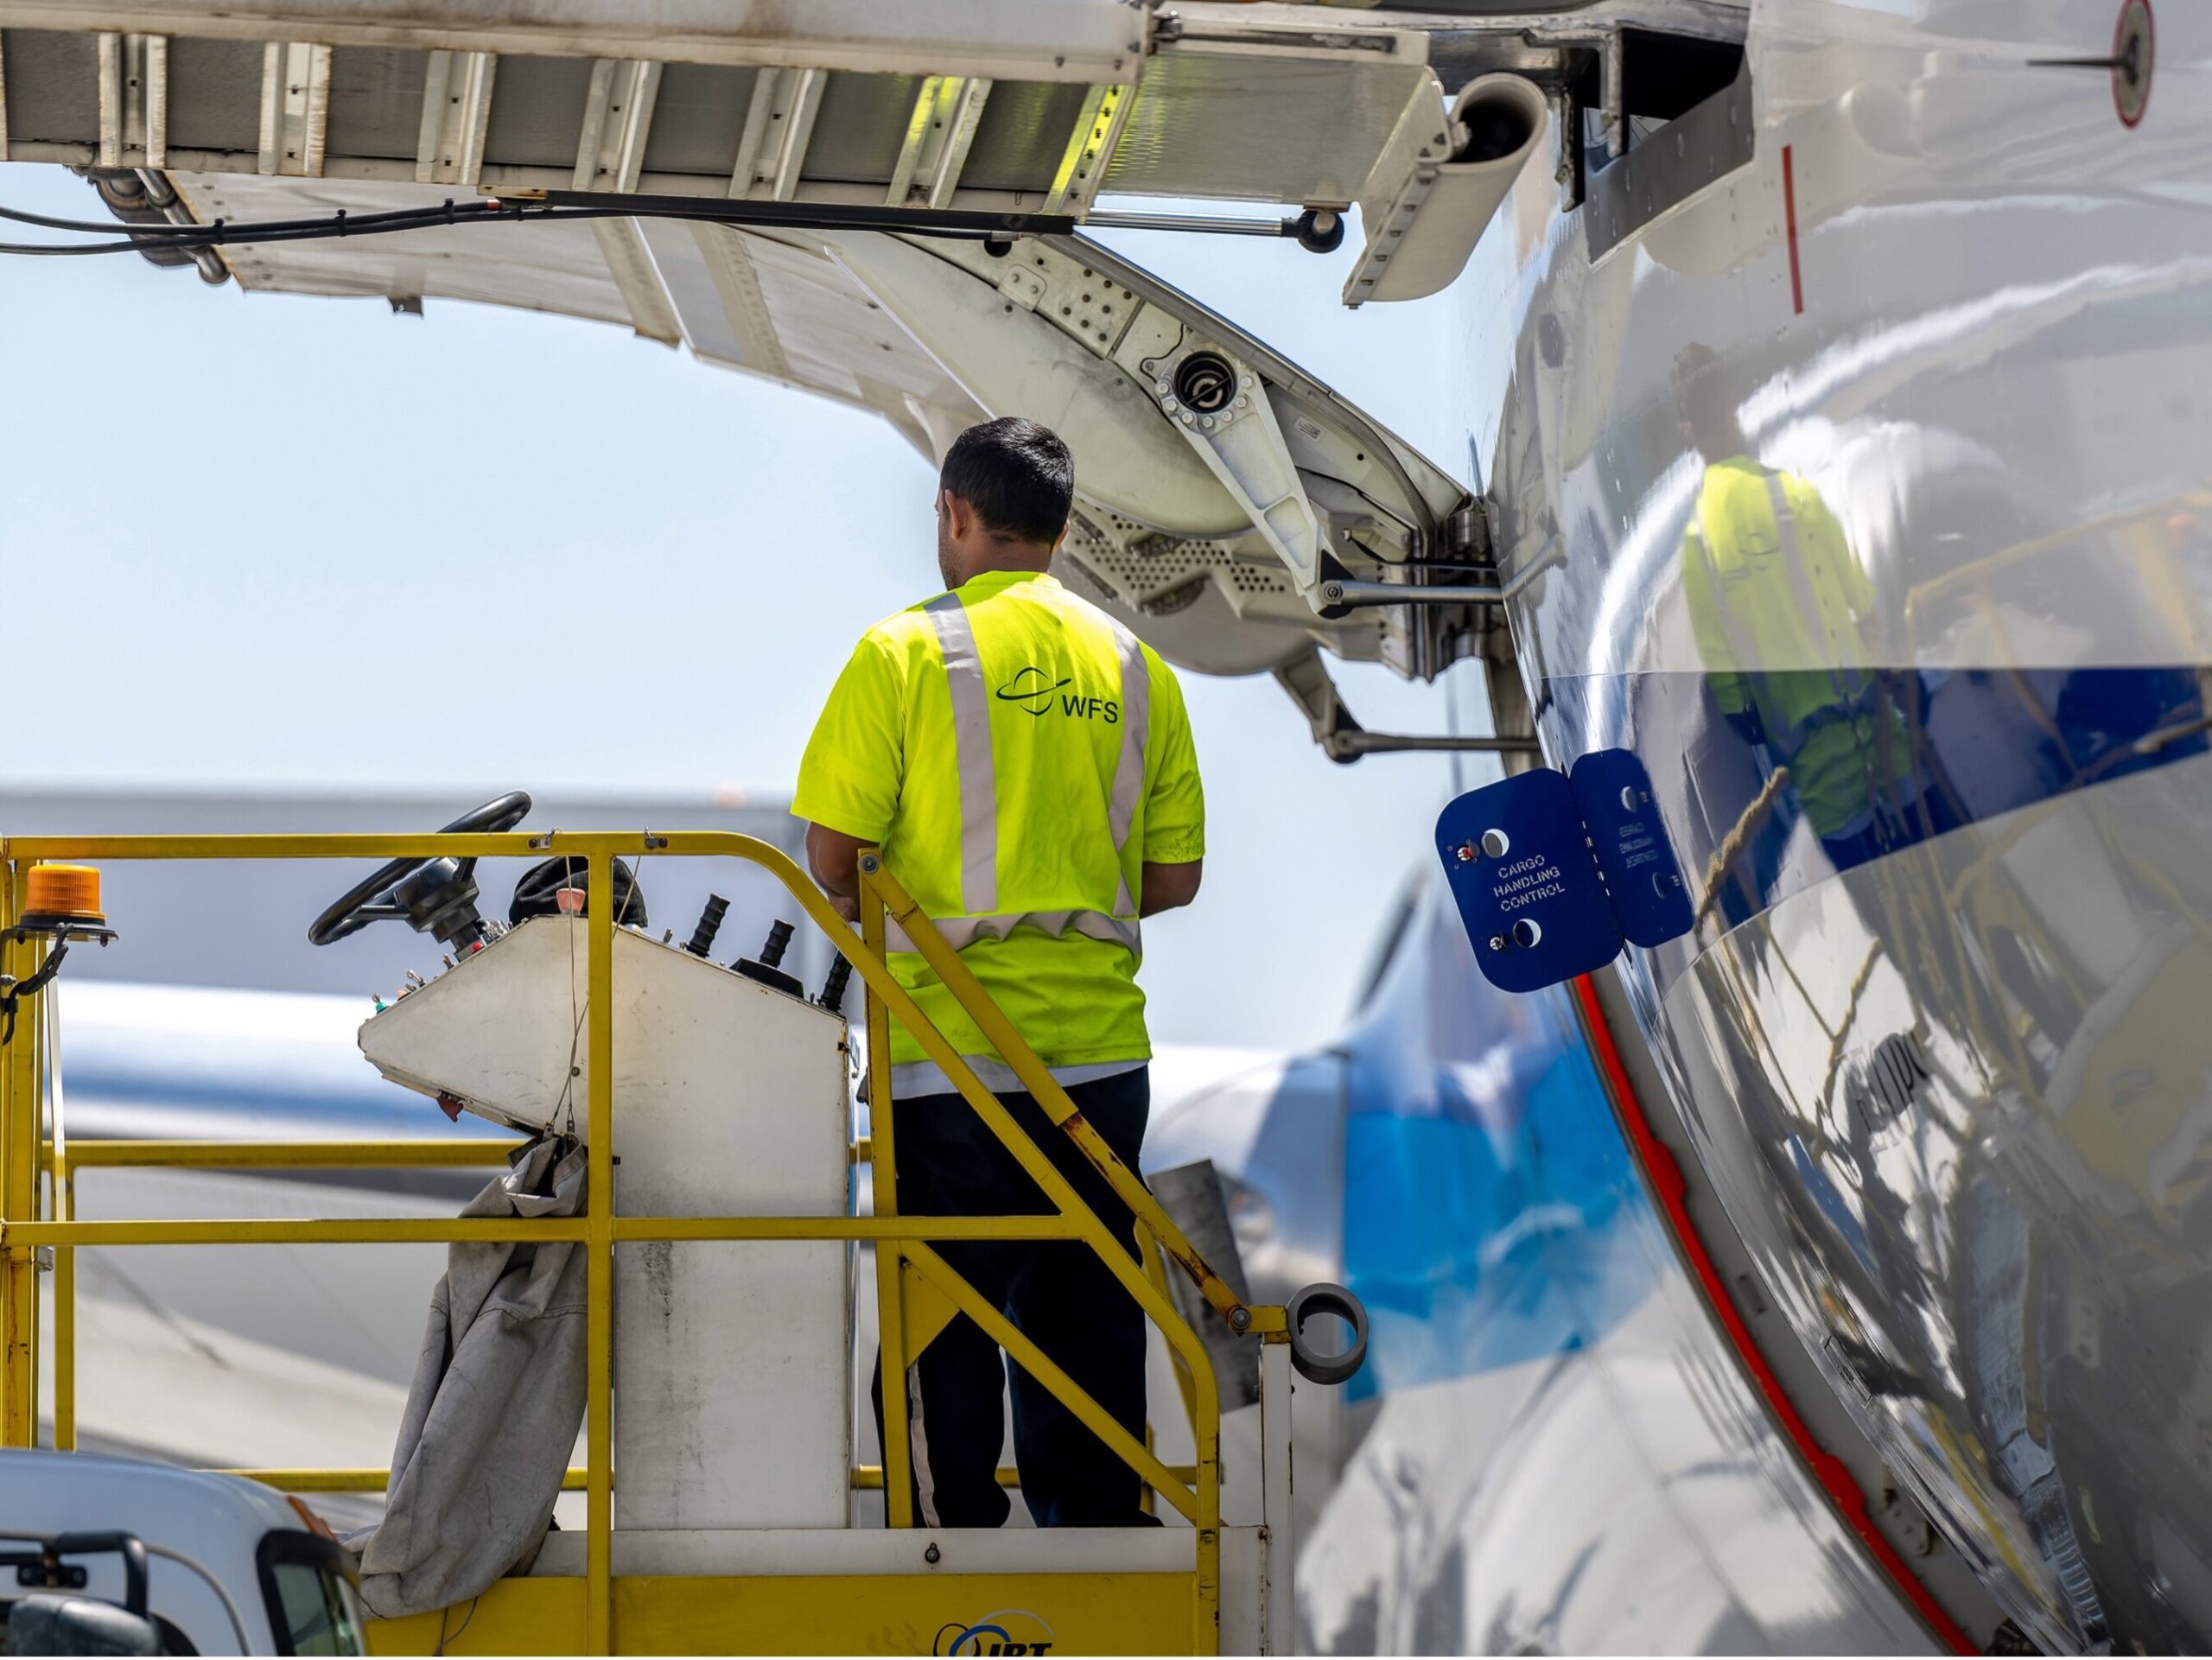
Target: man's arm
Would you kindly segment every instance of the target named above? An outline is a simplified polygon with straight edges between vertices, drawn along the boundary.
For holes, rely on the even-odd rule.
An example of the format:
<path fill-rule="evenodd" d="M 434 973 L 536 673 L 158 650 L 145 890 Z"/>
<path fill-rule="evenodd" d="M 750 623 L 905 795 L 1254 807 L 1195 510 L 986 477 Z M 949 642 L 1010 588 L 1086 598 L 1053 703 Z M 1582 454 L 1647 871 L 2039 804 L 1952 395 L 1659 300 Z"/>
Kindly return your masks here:
<path fill-rule="evenodd" d="M 900 692 L 895 665 L 872 632 L 856 647 L 833 689 L 803 756 L 791 811 L 808 823 L 805 839 L 808 862 L 816 879 L 845 920 L 857 920 L 858 850 L 883 838 L 895 811 L 903 770 L 899 712 Z M 830 827 L 825 820 L 855 827 L 866 835 Z"/>
<path fill-rule="evenodd" d="M 860 849 L 867 844 L 862 839 L 818 824 L 809 824 L 806 834 L 806 850 L 811 872 L 840 914 L 848 921 L 857 921 L 858 871 L 857 861 Z"/>
<path fill-rule="evenodd" d="M 1144 807 L 1141 865 L 1138 906 L 1140 916 L 1146 917 L 1192 904 L 1199 891 L 1205 852 L 1203 792 L 1187 714 L 1179 685 L 1172 671 L 1147 647 L 1144 654 L 1152 689 L 1150 775 Z"/>
<path fill-rule="evenodd" d="M 1139 916 L 1146 917 L 1192 904 L 1198 891 L 1202 877 L 1203 858 L 1182 862 L 1166 863 L 1147 861 L 1142 866 Z"/>

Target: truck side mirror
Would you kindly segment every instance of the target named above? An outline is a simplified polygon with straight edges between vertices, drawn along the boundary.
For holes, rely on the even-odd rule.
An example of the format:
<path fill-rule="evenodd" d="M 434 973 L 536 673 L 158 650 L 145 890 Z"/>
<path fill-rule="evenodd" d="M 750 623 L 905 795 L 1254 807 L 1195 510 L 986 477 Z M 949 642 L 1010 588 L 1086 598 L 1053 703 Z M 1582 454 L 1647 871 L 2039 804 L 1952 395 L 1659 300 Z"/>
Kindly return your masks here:
<path fill-rule="evenodd" d="M 6 1625 L 7 1651 L 11 1654 L 73 1657 L 105 1656 L 154 1656 L 162 1651 L 159 1633 L 151 1618 L 96 1599 L 52 1593 L 38 1593 L 22 1597 L 10 1607 Z"/>

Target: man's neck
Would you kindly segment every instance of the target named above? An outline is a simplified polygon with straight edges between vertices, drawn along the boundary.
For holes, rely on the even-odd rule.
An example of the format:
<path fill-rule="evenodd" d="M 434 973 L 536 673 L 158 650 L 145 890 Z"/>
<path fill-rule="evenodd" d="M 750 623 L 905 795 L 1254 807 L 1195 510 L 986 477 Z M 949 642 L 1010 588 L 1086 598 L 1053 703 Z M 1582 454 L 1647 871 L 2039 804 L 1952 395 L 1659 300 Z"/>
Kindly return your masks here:
<path fill-rule="evenodd" d="M 988 574 L 1001 573 L 1037 576 L 1046 573 L 1051 562 L 1052 550 L 1025 544 L 998 544 L 980 552 L 966 569 L 963 583 Z"/>

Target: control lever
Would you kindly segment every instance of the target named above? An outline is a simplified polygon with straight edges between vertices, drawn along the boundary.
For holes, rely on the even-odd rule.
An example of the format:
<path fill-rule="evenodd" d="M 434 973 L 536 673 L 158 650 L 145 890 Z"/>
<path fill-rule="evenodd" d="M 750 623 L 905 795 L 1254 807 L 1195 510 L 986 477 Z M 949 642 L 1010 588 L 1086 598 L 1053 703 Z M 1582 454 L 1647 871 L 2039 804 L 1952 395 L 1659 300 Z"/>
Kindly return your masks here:
<path fill-rule="evenodd" d="M 841 954 L 834 958 L 818 1000 L 821 1005 L 834 1013 L 842 1013 L 845 995 L 852 970 L 851 962 Z"/>
<path fill-rule="evenodd" d="M 708 956 L 728 910 L 729 902 L 719 894 L 709 894 L 690 938 L 683 949 L 691 954 L 702 958 Z"/>
<path fill-rule="evenodd" d="M 804 988 L 798 979 L 779 967 L 794 932 L 792 924 L 779 919 L 772 924 L 759 959 L 741 959 L 730 965 L 735 972 L 790 995 L 804 998 Z"/>

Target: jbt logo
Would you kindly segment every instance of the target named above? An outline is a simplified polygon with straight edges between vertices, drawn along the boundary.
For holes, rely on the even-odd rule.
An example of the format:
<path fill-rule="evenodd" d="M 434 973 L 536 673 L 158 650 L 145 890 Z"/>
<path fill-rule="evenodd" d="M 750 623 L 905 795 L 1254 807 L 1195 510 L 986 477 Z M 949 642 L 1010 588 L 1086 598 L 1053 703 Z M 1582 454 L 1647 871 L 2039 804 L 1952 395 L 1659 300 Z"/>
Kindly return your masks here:
<path fill-rule="evenodd" d="M 1116 701 L 1065 690 L 1072 682 L 1067 676 L 1055 679 L 1045 670 L 1032 665 L 1020 669 L 1007 684 L 995 690 L 997 700 L 1017 704 L 1033 716 L 1040 717 L 1058 709 L 1064 716 L 1088 719 L 1103 719 L 1109 724 L 1118 724 L 1119 705 Z"/>
<path fill-rule="evenodd" d="M 967 1625 L 950 1622 L 939 1631 L 933 1652 L 939 1656 L 978 1656 L 989 1657 L 1044 1656 L 1052 1653 L 1054 1639 L 1052 1628 L 1037 1614 L 1027 1610 L 1010 1609 L 994 1612 Z"/>

